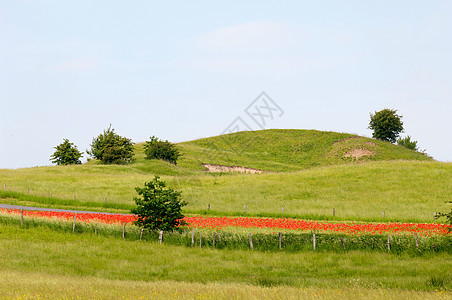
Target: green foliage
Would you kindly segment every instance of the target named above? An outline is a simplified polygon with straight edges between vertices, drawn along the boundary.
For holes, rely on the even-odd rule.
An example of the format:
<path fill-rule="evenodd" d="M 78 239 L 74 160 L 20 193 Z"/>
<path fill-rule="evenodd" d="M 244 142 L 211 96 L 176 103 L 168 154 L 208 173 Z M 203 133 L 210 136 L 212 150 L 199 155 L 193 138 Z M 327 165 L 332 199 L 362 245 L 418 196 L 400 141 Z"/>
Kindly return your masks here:
<path fill-rule="evenodd" d="M 92 139 L 91 150 L 86 152 L 94 158 L 100 160 L 104 164 L 125 164 L 131 162 L 134 150 L 132 140 L 125 137 L 120 136 L 114 132 L 110 125 L 108 129 L 106 130 L 96 138 Z"/>
<path fill-rule="evenodd" d="M 178 150 L 175 145 L 166 140 L 167 141 L 159 140 L 156 136 L 152 136 L 149 141 L 146 142 L 144 146 L 145 149 L 146 159 L 159 159 L 167 161 L 171 163 L 176 164 L 180 154 Z"/>
<path fill-rule="evenodd" d="M 64 142 L 54 147 L 56 150 L 51 157 L 51 162 L 60 165 L 81 164 L 80 158 L 81 158 L 83 153 L 78 151 L 77 147 L 67 139 L 64 139 Z"/>
<path fill-rule="evenodd" d="M 445 217 L 446 219 L 446 223 L 450 225 L 448 228 L 448 231 L 451 232 L 452 232 L 452 208 L 451 211 L 448 213 L 440 213 L 436 215 L 436 218 Z"/>
<path fill-rule="evenodd" d="M 392 143 L 395 143 L 398 136 L 403 130 L 403 123 L 401 120 L 402 116 L 397 115 L 397 110 L 385 109 L 379 111 L 374 114 L 370 113 L 370 122 L 368 128 L 373 130 L 373 137 L 379 140 L 388 141 Z"/>
<path fill-rule="evenodd" d="M 410 136 L 406 136 L 405 138 L 401 138 L 397 139 L 397 144 L 400 146 L 402 146 L 411 150 L 418 151 L 417 142 L 418 141 L 413 140 L 412 141 Z"/>
<path fill-rule="evenodd" d="M 169 188 L 165 188 L 166 186 L 165 182 L 160 180 L 158 176 L 155 176 L 153 180 L 145 183 L 145 188 L 136 187 L 137 193 L 143 197 L 136 197 L 134 199 L 137 207 L 131 210 L 132 213 L 137 215 L 138 219 L 133 223 L 145 229 L 152 230 L 172 231 L 177 227 L 186 223 L 183 220 L 182 207 L 188 203 L 180 200 L 181 193 Z"/>

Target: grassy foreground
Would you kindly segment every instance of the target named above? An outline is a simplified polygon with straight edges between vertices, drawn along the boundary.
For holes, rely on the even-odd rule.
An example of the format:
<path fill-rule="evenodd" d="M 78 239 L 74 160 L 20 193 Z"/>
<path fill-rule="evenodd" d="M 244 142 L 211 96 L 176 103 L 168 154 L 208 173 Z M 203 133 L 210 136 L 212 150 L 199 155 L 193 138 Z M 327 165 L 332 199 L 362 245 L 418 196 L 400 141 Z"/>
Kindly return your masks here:
<path fill-rule="evenodd" d="M 452 280 L 450 272 L 452 268 L 452 255 L 444 253 L 419 257 L 414 256 L 352 251 L 345 253 L 310 252 L 296 253 L 262 252 L 246 250 L 219 250 L 195 247 L 191 248 L 139 241 L 133 241 L 87 234 L 77 234 L 56 232 L 44 227 L 24 228 L 0 225 L 0 270 L 17 274 L 30 273 L 43 273 L 50 277 L 59 277 L 62 281 L 66 277 L 80 278 L 75 282 L 87 277 L 97 278 L 101 282 L 109 282 L 119 280 L 144 282 L 163 281 L 177 281 L 181 283 L 251 285 L 266 287 L 277 286 L 333 290 L 338 289 L 397 289 L 423 291 L 448 290 L 452 289 Z"/>
<path fill-rule="evenodd" d="M 283 286 L 265 287 L 236 283 L 197 283 L 170 281 L 148 281 L 115 280 L 86 276 L 74 276 L 54 275 L 38 272 L 28 272 L 0 270 L 0 297 L 4 298 L 27 299 L 111 299 L 115 298 L 138 299 L 259 299 L 387 299 L 391 298 L 404 299 L 449 299 L 452 293 L 441 290 L 431 291 L 412 291 L 396 289 L 378 288 L 364 288 L 348 287 L 339 289 L 323 288 L 299 288 Z"/>

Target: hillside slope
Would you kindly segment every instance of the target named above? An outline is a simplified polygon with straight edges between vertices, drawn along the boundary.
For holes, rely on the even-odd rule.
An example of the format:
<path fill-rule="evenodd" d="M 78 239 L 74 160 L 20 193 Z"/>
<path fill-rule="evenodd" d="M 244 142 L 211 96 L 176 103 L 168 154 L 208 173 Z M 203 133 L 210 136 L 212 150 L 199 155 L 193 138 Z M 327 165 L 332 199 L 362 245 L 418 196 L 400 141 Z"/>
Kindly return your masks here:
<path fill-rule="evenodd" d="M 319 166 L 334 165 L 367 161 L 394 160 L 433 160 L 425 155 L 390 143 L 345 133 L 341 133 L 310 130 L 274 129 L 270 130 L 241 132 L 185 142 L 178 144 L 183 156 L 179 163 L 181 167 L 201 170 L 205 168 L 201 164 L 211 164 L 231 166 L 239 166 L 269 171 L 279 172 L 300 170 Z"/>

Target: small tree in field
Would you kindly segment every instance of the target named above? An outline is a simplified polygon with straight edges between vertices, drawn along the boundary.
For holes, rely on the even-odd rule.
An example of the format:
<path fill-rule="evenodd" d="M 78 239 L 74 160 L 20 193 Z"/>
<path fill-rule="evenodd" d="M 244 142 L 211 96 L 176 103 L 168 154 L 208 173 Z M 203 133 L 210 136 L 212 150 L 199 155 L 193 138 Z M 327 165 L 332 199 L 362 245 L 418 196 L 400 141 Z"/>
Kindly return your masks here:
<path fill-rule="evenodd" d="M 63 143 L 60 144 L 53 148 L 57 149 L 56 150 L 50 158 L 51 162 L 60 165 L 81 164 L 80 158 L 81 158 L 83 153 L 78 151 L 77 147 L 67 139 L 64 139 Z"/>
<path fill-rule="evenodd" d="M 133 144 L 131 140 L 125 137 L 120 136 L 114 132 L 110 125 L 108 129 L 106 130 L 96 138 L 93 139 L 91 146 L 91 150 L 87 150 L 87 153 L 94 158 L 100 160 L 104 164 L 122 164 L 129 163 L 133 156 Z"/>
<path fill-rule="evenodd" d="M 145 148 L 146 159 L 158 159 L 165 160 L 171 163 L 176 164 L 180 154 L 178 150 L 175 145 L 166 140 L 167 141 L 159 140 L 156 136 L 152 136 L 149 141 L 146 142 L 144 146 Z"/>
<path fill-rule="evenodd" d="M 373 130 L 373 137 L 379 140 L 388 141 L 392 143 L 395 143 L 398 136 L 403 130 L 403 123 L 401 120 L 402 116 L 397 115 L 397 110 L 385 109 L 379 111 L 374 114 L 370 113 L 370 122 L 368 128 Z"/>
<path fill-rule="evenodd" d="M 136 192 L 142 197 L 135 197 L 134 200 L 137 206 L 137 207 L 131 210 L 132 213 L 137 215 L 138 219 L 133 224 L 148 230 L 172 231 L 177 227 L 181 225 L 185 225 L 184 216 L 181 211 L 183 206 L 184 206 L 188 203 L 180 200 L 181 192 L 174 191 L 173 189 L 167 188 L 165 182 L 160 180 L 158 176 L 155 176 L 154 179 L 144 184 L 144 188 L 136 187 Z"/>

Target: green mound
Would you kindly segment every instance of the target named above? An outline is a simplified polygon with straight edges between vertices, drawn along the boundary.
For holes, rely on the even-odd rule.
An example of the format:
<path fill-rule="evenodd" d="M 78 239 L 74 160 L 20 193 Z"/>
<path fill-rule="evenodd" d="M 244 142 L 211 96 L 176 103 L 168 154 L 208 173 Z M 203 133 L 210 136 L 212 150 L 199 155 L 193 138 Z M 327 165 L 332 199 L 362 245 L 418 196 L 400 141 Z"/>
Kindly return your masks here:
<path fill-rule="evenodd" d="M 183 156 L 179 164 L 183 168 L 204 170 L 203 164 L 207 164 L 231 166 L 238 166 L 276 172 L 295 171 L 320 166 L 335 165 L 368 161 L 395 160 L 433 160 L 424 154 L 407 149 L 390 143 L 345 133 L 329 132 L 313 130 L 288 130 L 275 129 L 269 130 L 242 132 L 201 139 L 178 144 Z"/>

